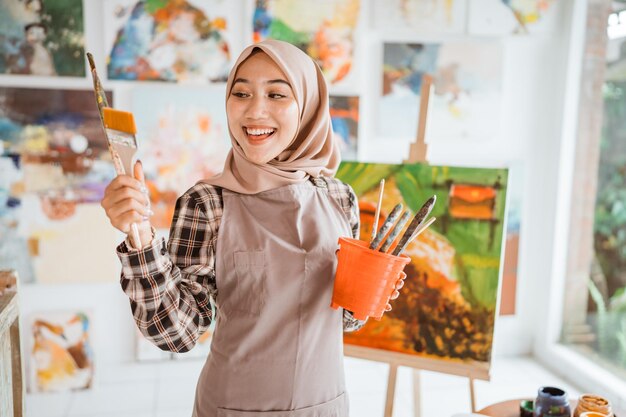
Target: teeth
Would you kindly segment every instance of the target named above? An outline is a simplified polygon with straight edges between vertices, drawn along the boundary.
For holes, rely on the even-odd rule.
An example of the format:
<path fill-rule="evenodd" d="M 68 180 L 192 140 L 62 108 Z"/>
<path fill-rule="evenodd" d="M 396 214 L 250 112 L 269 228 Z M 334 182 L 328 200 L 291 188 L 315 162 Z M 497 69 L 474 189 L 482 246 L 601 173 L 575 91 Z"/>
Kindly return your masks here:
<path fill-rule="evenodd" d="M 247 133 L 251 135 L 261 135 L 273 133 L 276 130 L 274 129 L 246 129 Z"/>

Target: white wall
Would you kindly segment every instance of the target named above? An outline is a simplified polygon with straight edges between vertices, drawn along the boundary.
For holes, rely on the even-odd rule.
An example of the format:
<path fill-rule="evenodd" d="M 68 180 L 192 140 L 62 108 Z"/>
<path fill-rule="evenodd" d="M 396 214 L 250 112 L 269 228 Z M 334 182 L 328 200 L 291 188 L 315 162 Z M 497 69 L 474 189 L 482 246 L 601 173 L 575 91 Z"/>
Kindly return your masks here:
<path fill-rule="evenodd" d="M 554 199 L 561 141 L 570 138 L 562 138 L 563 110 L 568 96 L 563 93 L 568 69 L 569 28 L 573 2 L 563 1 L 560 26 L 555 35 L 510 36 L 501 40 L 504 48 L 502 100 L 499 138 L 488 142 L 474 143 L 429 143 L 429 159 L 431 163 L 467 166 L 504 166 L 520 163 L 524 169 L 524 204 L 522 215 L 516 316 L 499 317 L 496 324 L 495 356 L 531 353 L 536 323 L 544 318 L 535 315 L 536 295 L 550 277 L 549 246 L 556 205 Z M 128 303 L 115 279 L 109 284 L 26 285 L 21 290 L 21 308 L 25 319 L 31 311 L 72 307 L 90 308 L 94 313 L 94 340 L 97 344 L 96 366 L 131 361 L 133 357 L 133 325 Z M 362 117 L 360 132 L 360 156 L 362 160 L 377 162 L 400 162 L 407 157 L 408 144 L 399 143 L 394 146 L 376 140 L 370 134 L 368 117 Z M 104 42 L 100 35 L 104 27 L 100 0 L 85 0 L 86 49 L 94 53 L 98 68 L 104 68 Z M 0 86 L 91 89 L 91 78 L 60 78 L 4 76 L 0 76 Z M 374 51 L 370 60 L 380 59 L 382 34 L 371 31 L 364 31 L 356 54 Z M 135 83 L 104 81 L 105 87 L 114 89 L 116 107 L 130 110 L 129 91 Z M 380 72 L 366 69 L 379 67 L 368 65 L 361 73 L 361 89 L 379 84 Z M 377 90 L 363 92 L 362 109 L 371 110 Z M 247 25 L 249 9 L 241 9 Z M 370 18 L 366 9 L 364 19 Z"/>

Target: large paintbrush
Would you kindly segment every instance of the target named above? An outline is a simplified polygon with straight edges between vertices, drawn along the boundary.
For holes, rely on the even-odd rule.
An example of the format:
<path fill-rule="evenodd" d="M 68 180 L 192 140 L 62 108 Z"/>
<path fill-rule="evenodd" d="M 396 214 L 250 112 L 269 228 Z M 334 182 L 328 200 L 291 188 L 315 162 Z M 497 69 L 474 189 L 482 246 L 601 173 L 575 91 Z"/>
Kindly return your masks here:
<path fill-rule="evenodd" d="M 389 231 L 397 219 L 399 217 L 403 207 L 401 203 L 398 203 L 393 209 L 383 224 L 378 231 L 375 238 L 370 244 L 369 248 L 375 250 L 377 249 L 380 244 L 382 240 Z"/>
<path fill-rule="evenodd" d="M 87 55 L 93 80 L 95 97 L 105 135 L 117 175 L 133 175 L 133 159 L 137 150 L 136 131 L 135 121 L 131 113 L 113 109 L 109 107 L 107 99 L 98 76 L 92 54 L 87 52 Z M 134 223 L 131 224 L 131 237 L 135 245 L 140 245 L 140 240 L 137 225 Z"/>
<path fill-rule="evenodd" d="M 427 200 L 416 214 L 405 232 L 400 239 L 399 243 L 392 252 L 392 255 L 397 256 L 401 253 L 409 242 L 414 232 L 418 229 L 421 224 L 431 212 L 435 204 L 436 200 L 436 196 L 434 195 Z"/>

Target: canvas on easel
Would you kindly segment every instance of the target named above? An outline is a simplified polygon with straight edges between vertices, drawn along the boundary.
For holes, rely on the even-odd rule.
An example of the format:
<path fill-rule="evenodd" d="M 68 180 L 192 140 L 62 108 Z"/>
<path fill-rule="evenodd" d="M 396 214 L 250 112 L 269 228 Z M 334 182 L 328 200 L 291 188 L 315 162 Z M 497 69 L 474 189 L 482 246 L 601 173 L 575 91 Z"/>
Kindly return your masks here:
<path fill-rule="evenodd" d="M 473 379 L 488 380 L 504 250 L 505 210 L 508 170 L 504 168 L 472 168 L 429 165 L 426 160 L 427 146 L 425 139 L 429 102 L 433 79 L 427 74 L 422 81 L 422 87 L 417 140 L 411 146 L 408 159 L 404 164 L 342 163 L 336 177 L 351 185 L 358 197 L 361 225 L 360 240 L 369 240 L 378 200 L 378 183 L 385 178 L 385 191 L 380 214 L 384 218 L 398 202 L 415 213 L 431 195 L 437 195 L 437 202 L 431 214 L 439 220 L 406 247 L 405 253 L 412 259 L 405 269 L 407 277 L 399 298 L 391 303 L 393 308 L 379 320 L 370 319 L 361 330 L 344 335 L 345 355 L 390 363 L 385 416 L 392 417 L 397 366 L 407 366 L 417 370 L 427 370 L 469 377 L 472 412 L 475 408 Z M 415 388 L 416 402 L 419 393 Z"/>

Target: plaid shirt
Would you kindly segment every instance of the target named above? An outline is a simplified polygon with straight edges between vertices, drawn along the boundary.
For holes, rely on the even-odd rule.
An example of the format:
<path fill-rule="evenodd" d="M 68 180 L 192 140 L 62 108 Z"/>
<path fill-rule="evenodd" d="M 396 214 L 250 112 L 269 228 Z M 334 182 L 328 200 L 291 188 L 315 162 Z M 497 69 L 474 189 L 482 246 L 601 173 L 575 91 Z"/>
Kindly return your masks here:
<path fill-rule="evenodd" d="M 175 352 L 186 352 L 192 348 L 201 334 L 208 329 L 213 319 L 212 307 L 218 291 L 215 274 L 215 250 L 223 208 L 221 188 L 198 182 L 177 200 L 167 247 L 164 238 L 156 239 L 141 250 L 132 249 L 126 240 L 117 247 L 117 252 L 122 264 L 121 285 L 130 300 L 131 309 L 138 328 L 148 340 L 163 350 Z M 337 201 L 349 220 L 354 238 L 359 236 L 359 212 L 356 195 L 350 186 L 334 178 L 321 177 L 311 180 L 315 185 L 327 188 L 330 196 Z M 355 319 L 349 311 L 343 310 L 343 331 L 353 331 L 362 327 L 365 322 Z"/>

